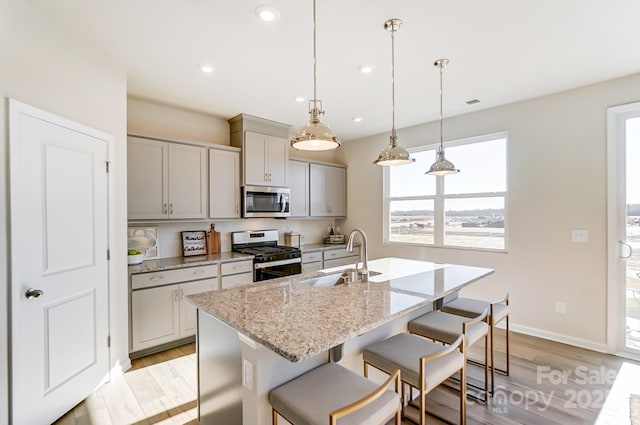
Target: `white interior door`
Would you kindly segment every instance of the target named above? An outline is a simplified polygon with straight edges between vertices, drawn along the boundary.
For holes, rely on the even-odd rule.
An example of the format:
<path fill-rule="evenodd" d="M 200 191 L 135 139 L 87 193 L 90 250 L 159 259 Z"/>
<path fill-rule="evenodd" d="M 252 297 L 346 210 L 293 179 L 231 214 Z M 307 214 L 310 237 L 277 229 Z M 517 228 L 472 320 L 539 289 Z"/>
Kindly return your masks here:
<path fill-rule="evenodd" d="M 622 354 L 640 355 L 640 103 L 609 108 L 608 125 L 609 134 L 608 139 L 609 245 L 609 344 L 612 350 Z"/>
<path fill-rule="evenodd" d="M 11 366 L 12 420 L 14 424 L 40 424 L 51 423 L 87 396 L 102 382 L 108 379 L 109 367 L 108 330 L 108 187 L 106 166 L 109 136 L 19 102 L 10 100 L 11 251 Z"/>

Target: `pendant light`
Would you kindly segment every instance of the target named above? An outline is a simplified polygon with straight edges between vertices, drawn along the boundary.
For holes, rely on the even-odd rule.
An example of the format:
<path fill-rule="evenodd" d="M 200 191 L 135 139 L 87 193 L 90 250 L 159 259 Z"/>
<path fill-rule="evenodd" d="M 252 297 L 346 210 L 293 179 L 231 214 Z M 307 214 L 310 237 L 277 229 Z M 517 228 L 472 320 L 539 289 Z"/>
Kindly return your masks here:
<path fill-rule="evenodd" d="M 454 165 L 450 161 L 446 160 L 443 145 L 443 100 L 442 70 L 444 66 L 448 64 L 448 59 L 439 59 L 434 62 L 434 66 L 439 67 L 440 79 L 440 146 L 436 153 L 436 161 L 431 166 L 428 172 L 424 173 L 428 175 L 443 176 L 457 173 L 461 170 L 456 169 Z"/>
<path fill-rule="evenodd" d="M 300 128 L 290 142 L 291 146 L 295 149 L 305 151 L 319 151 L 334 150 L 341 146 L 341 142 L 330 128 L 321 122 L 319 118 L 324 112 L 321 101 L 317 99 L 316 87 L 317 83 L 316 37 L 316 0 L 313 0 L 313 73 L 313 100 L 309 100 L 309 108 L 310 120 L 306 125 Z"/>
<path fill-rule="evenodd" d="M 388 166 L 401 165 L 413 163 L 415 159 L 411 158 L 407 150 L 397 145 L 397 136 L 395 126 L 395 62 L 394 39 L 394 34 L 399 28 L 402 22 L 400 19 L 390 19 L 384 22 L 385 30 L 390 31 L 391 35 L 392 49 L 391 48 L 392 76 L 392 127 L 389 146 L 382 151 L 374 162 L 375 165 Z"/>

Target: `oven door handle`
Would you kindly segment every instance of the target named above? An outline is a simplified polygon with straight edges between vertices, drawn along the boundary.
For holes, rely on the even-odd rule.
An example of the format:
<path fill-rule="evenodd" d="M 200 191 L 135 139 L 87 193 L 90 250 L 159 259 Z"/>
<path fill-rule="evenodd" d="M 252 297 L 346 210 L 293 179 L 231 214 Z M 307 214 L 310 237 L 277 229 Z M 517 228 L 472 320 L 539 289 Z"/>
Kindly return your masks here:
<path fill-rule="evenodd" d="M 262 263 L 256 263 L 254 266 L 255 269 L 261 269 L 282 265 L 293 264 L 297 263 L 301 263 L 301 258 L 294 258 L 290 259 L 287 259 Z"/>

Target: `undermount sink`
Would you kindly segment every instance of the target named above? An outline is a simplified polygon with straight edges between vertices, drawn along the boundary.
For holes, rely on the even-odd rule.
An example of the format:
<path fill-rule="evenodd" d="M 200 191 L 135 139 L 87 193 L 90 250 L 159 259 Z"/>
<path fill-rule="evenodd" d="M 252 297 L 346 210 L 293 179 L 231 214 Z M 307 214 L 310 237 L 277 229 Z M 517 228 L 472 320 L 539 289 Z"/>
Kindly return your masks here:
<path fill-rule="evenodd" d="M 355 269 L 344 269 L 346 270 L 299 281 L 299 283 L 316 287 L 331 287 L 351 283 L 358 280 L 354 280 Z M 369 270 L 369 277 L 381 274 L 382 273 Z"/>

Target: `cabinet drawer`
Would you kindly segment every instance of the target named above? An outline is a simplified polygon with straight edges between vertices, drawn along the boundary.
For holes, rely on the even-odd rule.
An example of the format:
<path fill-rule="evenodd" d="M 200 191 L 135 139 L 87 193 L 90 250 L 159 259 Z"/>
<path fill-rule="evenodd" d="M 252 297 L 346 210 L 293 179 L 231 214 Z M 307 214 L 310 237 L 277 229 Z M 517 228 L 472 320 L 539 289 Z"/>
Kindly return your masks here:
<path fill-rule="evenodd" d="M 311 263 L 303 263 L 301 267 L 302 274 L 303 273 L 308 273 L 317 271 L 322 269 L 322 262 L 313 262 Z"/>
<path fill-rule="evenodd" d="M 221 263 L 221 275 L 223 276 L 248 272 L 253 273 L 253 260 L 248 260 L 246 261 L 231 262 Z"/>
<path fill-rule="evenodd" d="M 344 257 L 330 260 L 325 260 L 324 263 L 324 268 L 330 268 L 343 266 L 348 265 L 353 265 L 359 260 L 359 256 L 352 256 L 348 257 Z"/>
<path fill-rule="evenodd" d="M 247 284 L 253 283 L 253 273 L 241 273 L 237 274 L 228 276 L 223 276 L 221 279 L 221 288 L 224 289 Z"/>
<path fill-rule="evenodd" d="M 345 248 L 336 249 L 332 249 L 324 251 L 324 261 L 329 260 L 346 257 L 353 256 L 360 256 L 360 248 L 355 246 L 352 252 L 347 251 Z"/>
<path fill-rule="evenodd" d="M 204 266 L 184 268 L 164 271 L 138 274 L 131 275 L 131 289 L 133 290 L 156 286 L 166 285 L 171 284 L 202 279 L 212 278 L 217 276 L 217 264 Z"/>
<path fill-rule="evenodd" d="M 318 251 L 314 252 L 302 253 L 302 263 L 310 263 L 320 261 L 322 260 L 322 253 L 321 251 Z"/>

